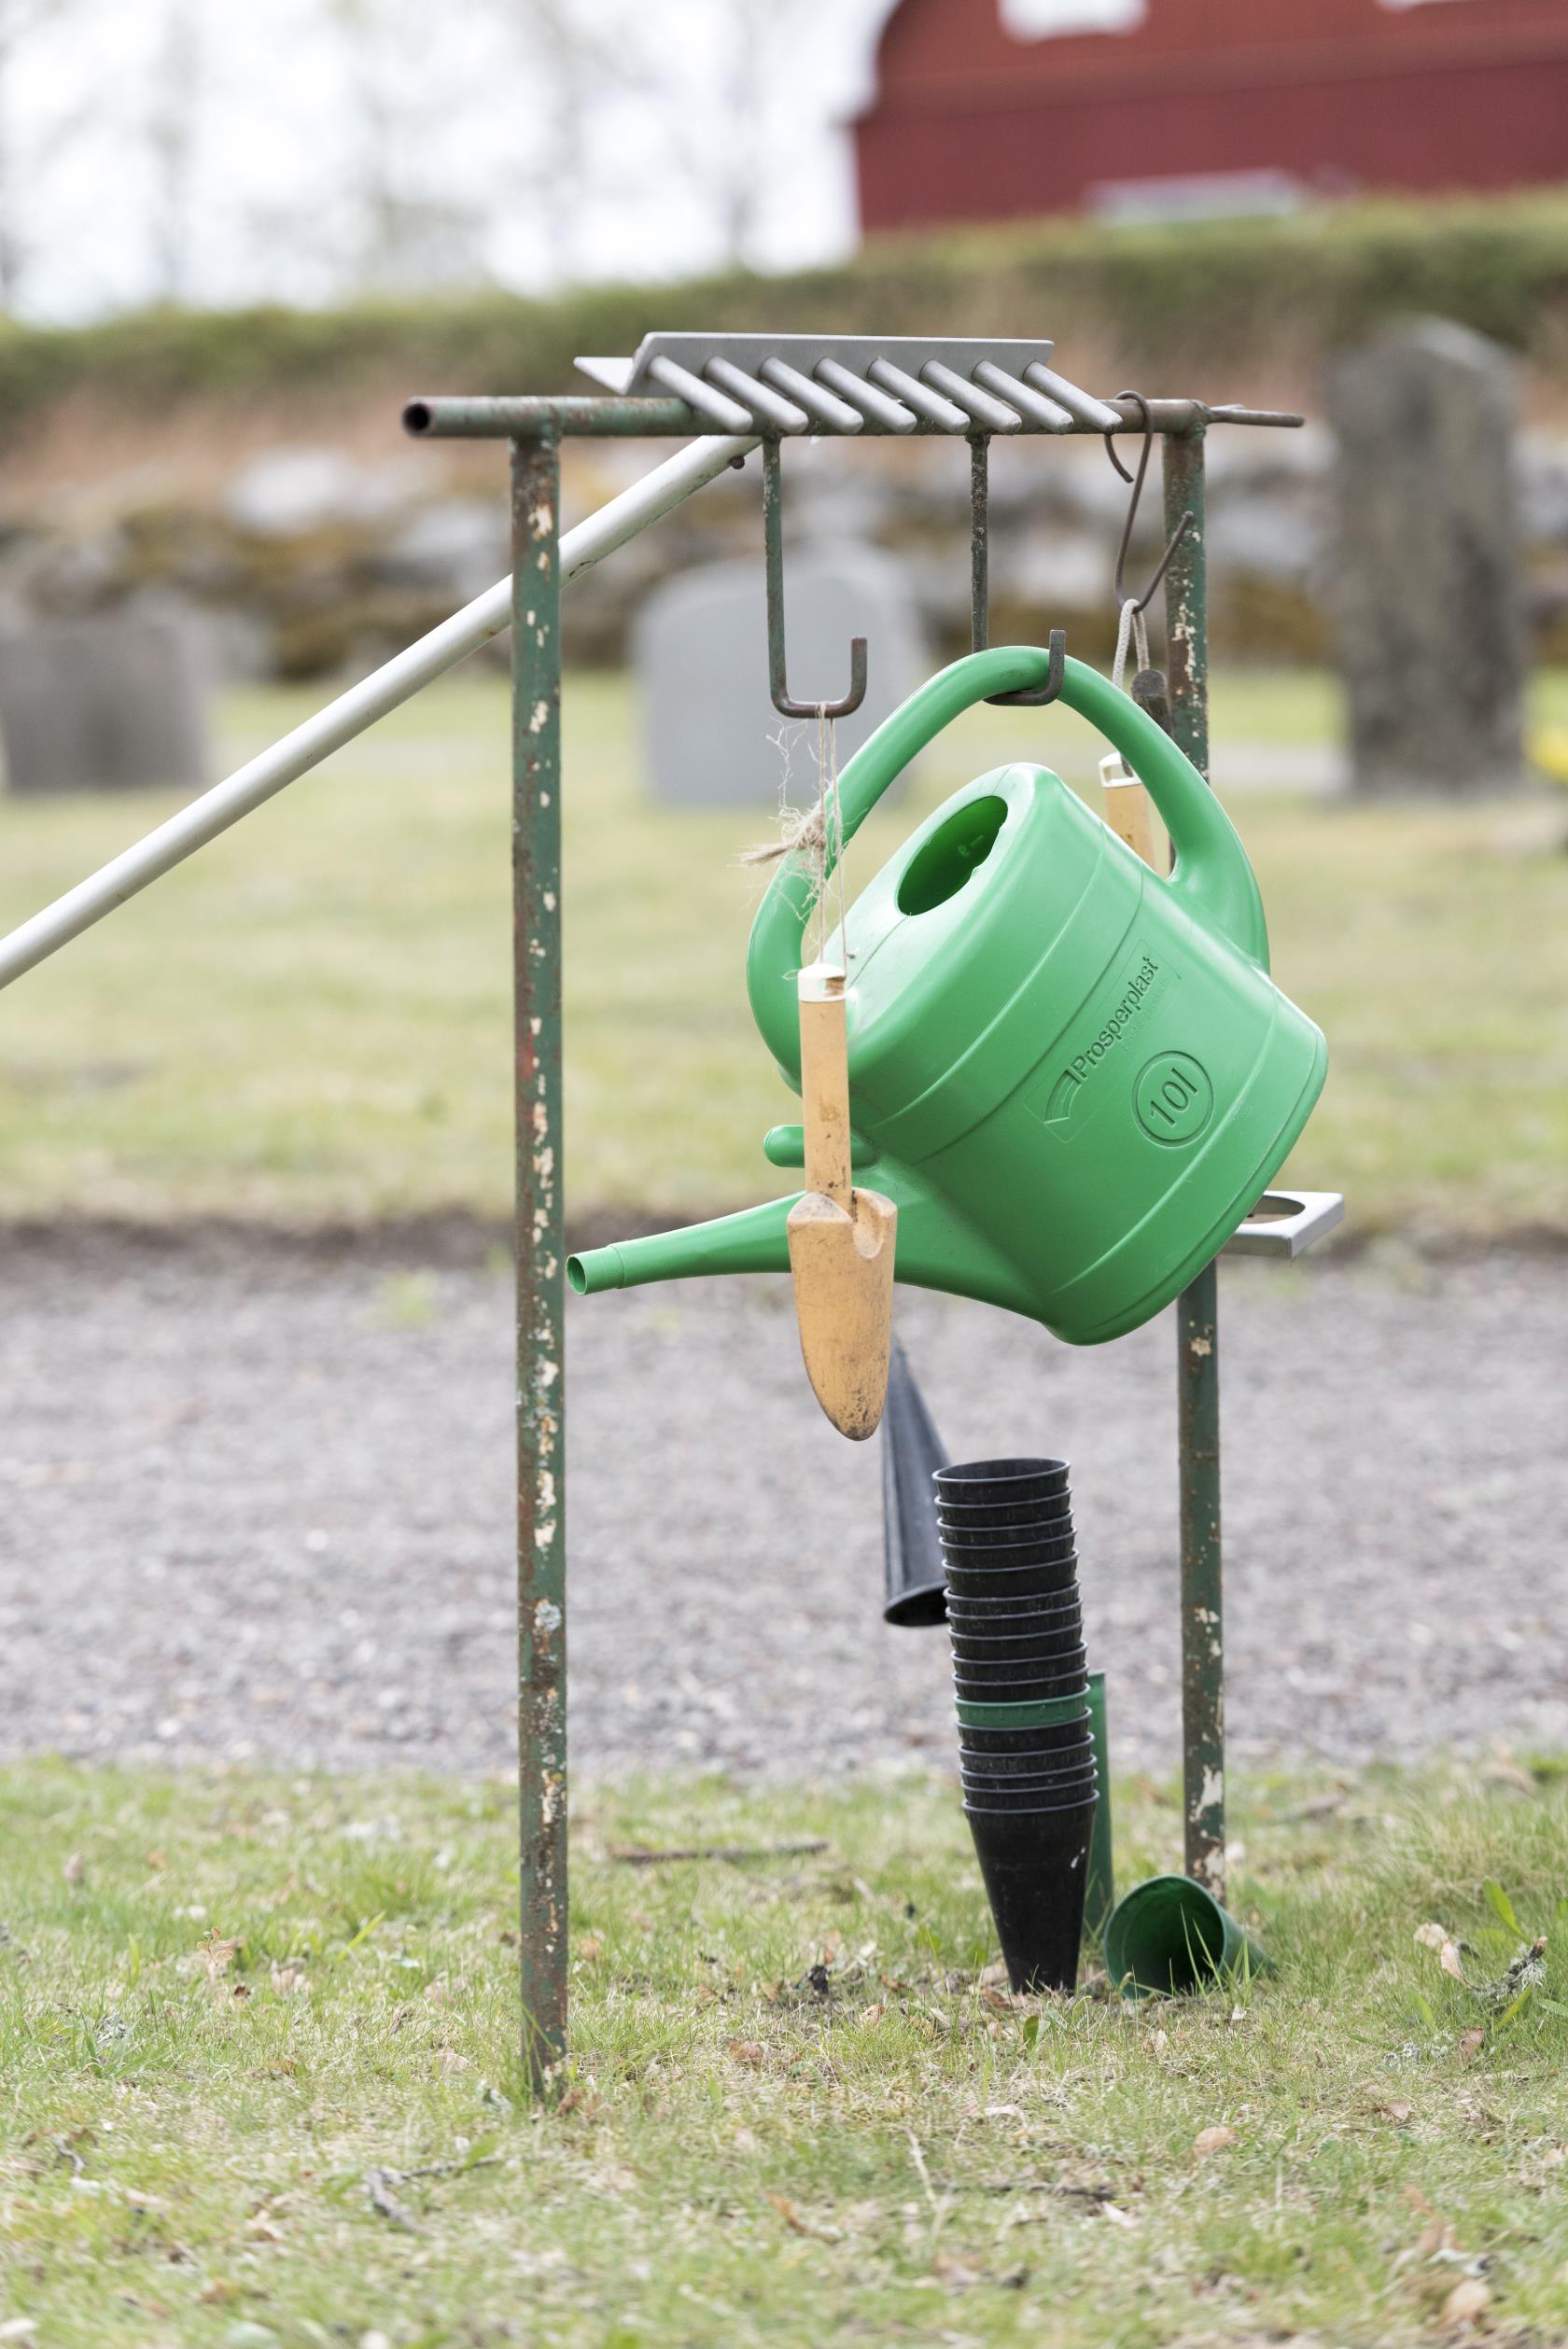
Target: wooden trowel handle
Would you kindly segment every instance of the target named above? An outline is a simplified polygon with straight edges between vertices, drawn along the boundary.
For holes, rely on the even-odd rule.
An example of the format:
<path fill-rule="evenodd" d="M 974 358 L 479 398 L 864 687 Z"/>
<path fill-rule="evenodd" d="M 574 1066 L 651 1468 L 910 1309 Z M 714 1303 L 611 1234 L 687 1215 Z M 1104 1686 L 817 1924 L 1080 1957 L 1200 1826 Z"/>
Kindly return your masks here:
<path fill-rule="evenodd" d="M 801 968 L 798 980 L 805 1189 L 823 1195 L 847 1210 L 853 1209 L 845 972 L 819 962 Z"/>

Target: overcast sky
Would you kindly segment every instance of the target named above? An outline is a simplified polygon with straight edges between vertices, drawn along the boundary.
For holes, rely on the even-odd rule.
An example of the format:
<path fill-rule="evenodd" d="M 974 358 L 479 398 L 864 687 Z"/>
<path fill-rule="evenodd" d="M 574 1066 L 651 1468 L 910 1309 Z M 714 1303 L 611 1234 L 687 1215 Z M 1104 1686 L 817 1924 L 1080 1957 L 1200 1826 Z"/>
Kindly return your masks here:
<path fill-rule="evenodd" d="M 171 288 L 187 301 L 224 305 L 268 298 L 310 303 L 340 298 L 381 268 L 393 287 L 492 282 L 539 291 L 571 277 L 663 278 L 721 264 L 729 243 L 715 182 L 724 177 L 725 63 L 718 52 L 743 9 L 736 0 L 0 0 L 0 231 L 9 299 L 22 316 L 72 322 L 138 305 Z M 745 166 L 760 200 L 743 246 L 756 266 L 778 267 L 837 255 L 852 245 L 856 222 L 846 120 L 870 93 L 874 42 L 891 0 L 752 0 L 776 46 L 764 118 L 746 141 Z M 616 91 L 588 74 L 581 118 L 570 131 L 581 185 L 569 198 L 550 157 L 561 149 L 563 112 L 529 20 L 557 8 L 571 40 L 600 31 L 619 60 L 628 25 L 643 36 L 656 86 Z M 997 0 L 1025 38 L 1066 22 L 1127 23 L 1141 0 Z M 397 244 L 393 259 L 373 259 L 377 236 Z"/>

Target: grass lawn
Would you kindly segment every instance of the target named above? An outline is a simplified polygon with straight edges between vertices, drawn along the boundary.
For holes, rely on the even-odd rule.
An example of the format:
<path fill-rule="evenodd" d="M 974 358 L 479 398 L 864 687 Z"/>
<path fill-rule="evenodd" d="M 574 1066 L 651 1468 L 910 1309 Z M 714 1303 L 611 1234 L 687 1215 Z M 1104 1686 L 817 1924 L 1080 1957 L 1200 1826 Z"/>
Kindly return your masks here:
<path fill-rule="evenodd" d="M 516 2072 L 513 1837 L 508 1787 L 389 1779 L 167 1777 L 33 1763 L 0 1773 L 6 1839 L 0 1945 L 0 2338 L 51 2349 L 259 2349 L 672 2343 L 814 2349 L 830 2341 L 1119 2344 L 1312 2340 L 1382 2348 L 1485 2334 L 1536 2345 L 1568 2338 L 1568 1797 L 1548 1768 L 1347 1781 L 1312 1796 L 1266 1780 L 1240 1790 L 1232 1905 L 1256 1923 L 1279 1971 L 1182 2003 L 1121 2004 L 1092 1976 L 1078 1999 L 1014 2001 L 993 1982 L 988 1925 L 956 1795 L 926 1780 L 765 1795 L 673 1782 L 581 1796 L 575 1811 L 574 2061 L 559 2107 L 531 2106 Z M 1178 1814 L 1147 1782 L 1118 1790 L 1121 1881 L 1173 1859 Z M 1502 1975 L 1523 1936 L 1555 1933 L 1545 1985 L 1503 2017 L 1417 1934 L 1434 1923 L 1461 1943 L 1456 1962 L 1477 1985 Z M 752 1858 L 629 1866 L 617 1853 L 697 1844 L 751 1847 Z"/>
<path fill-rule="evenodd" d="M 456 1207 L 504 1216 L 510 1191 L 507 714 L 500 678 L 477 673 L 439 686 L 0 1000 L 0 1214 L 226 1212 L 310 1223 Z M 1407 1222 L 1477 1234 L 1544 1225 L 1568 1233 L 1568 816 L 1558 799 L 1498 805 L 1345 808 L 1258 793 L 1235 805 L 1270 908 L 1277 973 L 1329 1033 L 1330 1084 L 1292 1168 L 1298 1180 L 1345 1189 L 1361 1230 Z M 650 1207 L 674 1214 L 746 1201 L 787 1186 L 761 1159 L 761 1134 L 791 1106 L 753 1032 L 741 985 L 745 938 L 761 884 L 735 857 L 766 825 L 736 815 L 670 817 L 640 793 L 632 696 L 622 679 L 579 675 L 567 685 L 568 1198 L 574 1211 Z M 23 917 L 167 811 L 165 798 L 0 803 L 0 923 Z M 850 856 L 851 879 L 866 877 L 940 794 L 1002 758 L 1033 752 L 1086 786 L 1096 747 L 1076 720 L 982 710 L 946 736 L 899 809 L 874 821 Z M 1327 739 L 1335 708 L 1325 678 L 1231 675 L 1215 689 L 1216 737 L 1276 748 Z M 323 696 L 266 691 L 226 705 L 226 764 L 269 742 Z M 1568 677 L 1540 684 L 1542 715 L 1568 710 Z"/>

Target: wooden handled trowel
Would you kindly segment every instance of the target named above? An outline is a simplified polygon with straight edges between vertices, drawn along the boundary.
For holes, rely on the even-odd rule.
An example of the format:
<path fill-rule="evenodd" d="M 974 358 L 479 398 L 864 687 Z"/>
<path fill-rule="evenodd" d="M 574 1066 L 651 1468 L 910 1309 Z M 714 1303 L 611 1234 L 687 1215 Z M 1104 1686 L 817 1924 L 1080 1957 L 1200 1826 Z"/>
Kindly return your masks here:
<path fill-rule="evenodd" d="M 788 1217 L 788 1244 L 803 1355 L 812 1387 L 826 1416 L 847 1437 L 861 1441 L 875 1433 L 882 1415 L 889 1377 L 897 1209 L 885 1195 L 852 1184 L 845 972 L 818 962 L 798 972 L 805 1191 Z"/>

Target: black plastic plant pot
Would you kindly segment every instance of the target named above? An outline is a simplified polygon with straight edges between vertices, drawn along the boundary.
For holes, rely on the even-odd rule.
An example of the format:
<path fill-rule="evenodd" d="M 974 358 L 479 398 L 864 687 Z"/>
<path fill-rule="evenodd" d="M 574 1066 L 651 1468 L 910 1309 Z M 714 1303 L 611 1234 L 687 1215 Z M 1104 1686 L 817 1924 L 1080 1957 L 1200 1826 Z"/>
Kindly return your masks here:
<path fill-rule="evenodd" d="M 960 1729 L 959 1749 L 960 1771 L 1002 1777 L 1042 1775 L 1059 1769 L 1078 1770 L 1096 1758 L 1092 1724 L 1088 1732 L 1079 1731 L 1072 1741 L 1047 1744 L 1042 1742 L 1007 1749 L 975 1746 L 970 1741 L 976 1733 Z"/>
<path fill-rule="evenodd" d="M 1057 1587 L 1041 1587 L 1017 1580 L 1010 1590 L 952 1590 L 946 1595 L 960 1613 L 987 1621 L 1012 1614 L 1060 1614 L 1062 1607 L 1077 1607 L 1080 1600 L 1076 1575 Z"/>
<path fill-rule="evenodd" d="M 960 1758 L 1031 1755 L 1038 1751 L 1058 1751 L 1074 1747 L 1080 1739 L 1092 1734 L 1092 1723 L 1086 1702 L 1083 1710 L 1061 1721 L 1019 1727 L 985 1727 L 964 1723 L 959 1727 Z"/>
<path fill-rule="evenodd" d="M 955 1659 L 952 1666 L 955 1700 L 960 1708 L 1006 1706 L 1011 1713 L 1024 1705 L 1036 1712 L 1043 1705 L 1054 1709 L 1073 1698 L 1085 1671 L 1082 1664 L 1070 1664 L 1060 1671 L 1056 1662 L 1013 1664 L 1006 1676 L 991 1674 L 986 1667 L 973 1665 L 963 1659 Z"/>
<path fill-rule="evenodd" d="M 1050 1534 L 1053 1530 L 1071 1521 L 1071 1497 L 1065 1493 L 1003 1514 L 987 1509 L 968 1509 L 937 1500 L 936 1508 L 937 1520 L 945 1538 L 955 1537 L 979 1545 L 1015 1543 Z"/>
<path fill-rule="evenodd" d="M 1060 1505 L 1026 1519 L 1004 1525 L 978 1525 L 952 1516 L 938 1503 L 937 1521 L 944 1550 L 989 1551 L 997 1548 L 1032 1546 L 1057 1541 L 1074 1530 L 1071 1503 L 1065 1497 Z"/>
<path fill-rule="evenodd" d="M 945 1529 L 940 1531 L 943 1553 L 947 1567 L 1015 1566 L 1053 1562 L 1075 1548 L 1076 1532 L 1070 1516 L 1059 1520 L 1059 1528 L 1038 1539 L 1004 1543 L 978 1537 L 955 1536 Z"/>
<path fill-rule="evenodd" d="M 961 1503 L 992 1504 L 1015 1503 L 1068 1489 L 1070 1462 L 1045 1458 L 1015 1458 L 946 1464 L 934 1474 L 939 1497 Z"/>
<path fill-rule="evenodd" d="M 940 1521 L 959 1531 L 997 1532 L 1007 1538 L 1016 1538 L 1016 1529 L 1059 1518 L 1071 1510 L 1071 1492 L 1064 1488 L 1062 1491 L 1026 1501 L 997 1503 L 969 1503 L 944 1495 L 935 1502 Z"/>
<path fill-rule="evenodd" d="M 1081 1791 L 1071 1792 L 1059 1802 L 1050 1798 L 1030 1797 L 1030 1803 L 1021 1806 L 1009 1805 L 1002 1808 L 996 1808 L 982 1800 L 966 1800 L 964 1807 L 966 1816 L 1023 1815 L 1037 1819 L 1056 1818 L 1068 1814 L 1092 1813 L 1098 1800 L 1098 1792 Z"/>
<path fill-rule="evenodd" d="M 1015 1546 L 1041 1539 L 1055 1539 L 1072 1526 L 1071 1498 L 1065 1495 L 1032 1512 L 1029 1517 L 1003 1524 L 973 1523 L 961 1513 L 949 1510 L 939 1499 L 936 1505 L 937 1521 L 945 1542 L 983 1548 Z"/>
<path fill-rule="evenodd" d="M 949 1601 L 975 1599 L 993 1599 L 1021 1606 L 1037 1598 L 1043 1601 L 1076 1594 L 1078 1558 L 1070 1545 L 1061 1557 L 1018 1566 L 991 1564 L 960 1565 L 948 1559 L 945 1576 Z"/>
<path fill-rule="evenodd" d="M 983 1808 L 1038 1809 L 1064 1807 L 1098 1792 L 1098 1774 L 1092 1767 L 1076 1774 L 1031 1780 L 986 1779 L 965 1775 L 961 1781 L 964 1802 Z"/>
<path fill-rule="evenodd" d="M 1068 1807 L 1043 1811 L 1007 1810 L 965 1806 L 971 1831 L 1011 1984 L 1015 1993 L 1051 1990 L 1071 1992 L 1075 1987 L 1096 1796 Z"/>
<path fill-rule="evenodd" d="M 1092 1843 L 1092 1809 L 1099 1797 L 1093 1778 L 1059 1791 L 1031 1792 L 1010 1796 L 1003 1792 L 964 1790 L 963 1800 L 966 1814 L 973 1818 L 976 1813 L 992 1818 L 1010 1817 L 1038 1820 L 1063 1811 L 1090 1806 L 1088 1828 Z"/>
<path fill-rule="evenodd" d="M 948 1620 L 982 1633 L 988 1629 L 995 1637 L 1030 1622 L 1046 1631 L 1084 1612 L 1084 1604 L 1076 1590 L 1031 1590 L 1028 1593 L 1004 1593 L 1000 1599 L 987 1593 L 959 1593 L 950 1594 Z"/>
<path fill-rule="evenodd" d="M 978 1775 L 966 1769 L 960 1775 L 965 1799 L 986 1806 L 1049 1808 L 1063 1806 L 1085 1797 L 1091 1790 L 1098 1790 L 1098 1771 L 1092 1757 L 1086 1765 L 1076 1769 L 1028 1777 L 1012 1778 Z"/>
<path fill-rule="evenodd" d="M 892 1341 L 888 1387 L 881 1426 L 885 1570 L 884 1620 L 898 1627 L 917 1628 L 941 1624 L 945 1615 L 945 1575 L 936 1512 L 935 1473 L 946 1458 L 930 1413 L 897 1338 Z"/>
<path fill-rule="evenodd" d="M 1055 1664 L 1084 1644 L 1082 1622 L 1073 1617 L 1056 1627 L 1024 1627 L 998 1637 L 979 1636 L 963 1629 L 952 1628 L 949 1633 L 951 1651 L 955 1658 L 967 1663 L 1002 1663 L 1014 1660 Z"/>
<path fill-rule="evenodd" d="M 992 1618 L 981 1626 L 971 1620 L 949 1623 L 949 1636 L 953 1654 L 978 1662 L 1001 1660 L 1010 1652 L 1031 1651 L 1039 1642 L 1047 1643 L 1040 1652 L 1054 1657 L 1084 1641 L 1084 1626 L 1076 1609 L 1060 1617 Z"/>
<path fill-rule="evenodd" d="M 1053 1658 L 1025 1659 L 1012 1658 L 991 1663 L 966 1658 L 954 1658 L 954 1682 L 958 1696 L 986 1702 L 1038 1702 L 1071 1694 L 1083 1685 L 1086 1670 L 1086 1650 L 1082 1643 Z"/>

